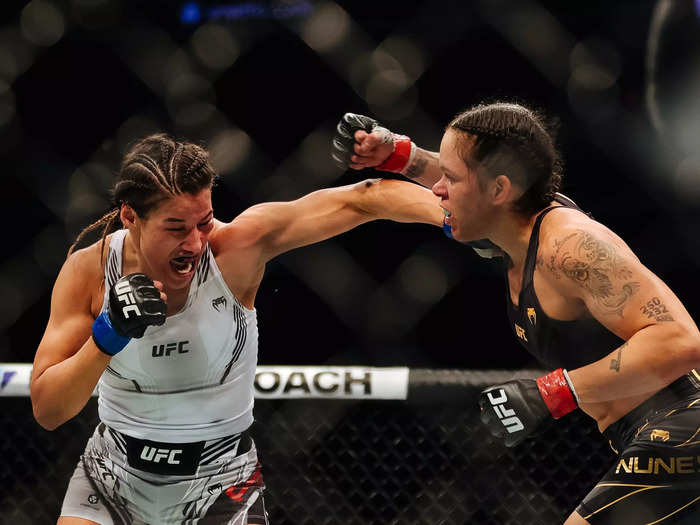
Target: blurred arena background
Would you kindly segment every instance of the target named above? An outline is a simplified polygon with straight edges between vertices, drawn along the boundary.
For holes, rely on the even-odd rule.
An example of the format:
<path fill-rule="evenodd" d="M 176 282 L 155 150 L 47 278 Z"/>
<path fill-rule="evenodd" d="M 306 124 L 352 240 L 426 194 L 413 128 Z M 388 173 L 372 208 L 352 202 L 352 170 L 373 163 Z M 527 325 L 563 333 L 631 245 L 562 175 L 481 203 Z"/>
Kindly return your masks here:
<path fill-rule="evenodd" d="M 700 309 L 698 289 L 700 205 L 700 2 L 675 0 L 570 1 L 532 0 L 337 1 L 327 0 L 248 1 L 4 0 L 0 9 L 0 154 L 3 158 L 2 219 L 4 234 L 0 247 L 0 363 L 31 362 L 48 316 L 51 285 L 77 232 L 107 211 L 112 176 L 128 143 L 150 132 L 163 131 L 207 145 L 221 178 L 213 196 L 217 218 L 228 221 L 250 205 L 263 201 L 293 199 L 317 188 L 345 184 L 376 176 L 374 171 L 342 173 L 329 157 L 330 136 L 345 111 L 368 114 L 426 148 L 437 149 L 443 127 L 454 114 L 479 101 L 505 99 L 533 104 L 560 120 L 559 144 L 565 160 L 564 192 L 623 237 L 646 265 L 663 278 L 695 317 Z M 283 255 L 269 265 L 257 299 L 261 364 L 403 366 L 440 369 L 511 370 L 540 366 L 519 347 L 507 323 L 500 270 L 430 227 L 376 222 L 327 242 Z M 603 448 L 571 452 L 592 472 L 549 465 L 548 486 L 535 487 L 523 507 L 508 502 L 520 489 L 494 479 L 487 494 L 476 496 L 461 477 L 501 459 L 504 469 L 515 462 L 527 473 L 550 452 L 529 444 L 516 460 L 490 439 L 466 461 L 463 450 L 479 435 L 472 389 L 465 389 L 464 406 L 438 413 L 402 404 L 337 407 L 328 421 L 305 424 L 306 410 L 262 403 L 258 411 L 258 440 L 271 494 L 273 523 L 427 522 L 423 515 L 400 514 L 412 497 L 422 509 L 449 507 L 438 523 L 554 523 L 562 521 L 605 465 Z M 449 488 L 429 480 L 445 479 L 445 470 L 393 472 L 400 480 L 409 477 L 415 485 L 400 498 L 378 480 L 389 473 L 370 470 L 350 477 L 356 506 L 386 501 L 382 513 L 332 514 L 343 505 L 315 494 L 329 517 L 293 517 L 276 478 L 292 485 L 306 472 L 265 464 L 266 421 L 280 434 L 325 424 L 323 435 L 340 436 L 340 441 L 318 439 L 320 455 L 351 451 L 314 467 L 326 473 L 378 461 L 352 451 L 368 435 L 384 436 L 388 412 L 399 421 L 386 439 L 388 449 L 409 435 L 450 434 L 450 447 L 440 440 L 389 461 L 437 462 L 457 477 Z M 0 449 L 9 458 L 1 472 L 0 502 L 15 513 L 7 523 L 50 523 L 95 414 L 92 406 L 75 426 L 51 435 L 31 420 L 29 400 L 3 397 L 3 424 Z M 31 483 L 53 493 L 41 509 L 31 507 Z M 15 479 L 30 464 L 54 473 L 27 478 L 20 490 Z M 510 510 L 477 514 L 464 509 L 473 503 L 476 508 L 503 505 Z M 567 495 L 543 502 L 555 487 Z M 573 423 L 591 432 L 588 421 L 577 416 Z M 562 485 L 561 480 L 577 477 L 577 486 Z M 571 432 L 562 426 L 552 443 Z M 56 443 L 77 436 L 73 447 Z M 551 504 L 545 518 L 535 511 Z"/>

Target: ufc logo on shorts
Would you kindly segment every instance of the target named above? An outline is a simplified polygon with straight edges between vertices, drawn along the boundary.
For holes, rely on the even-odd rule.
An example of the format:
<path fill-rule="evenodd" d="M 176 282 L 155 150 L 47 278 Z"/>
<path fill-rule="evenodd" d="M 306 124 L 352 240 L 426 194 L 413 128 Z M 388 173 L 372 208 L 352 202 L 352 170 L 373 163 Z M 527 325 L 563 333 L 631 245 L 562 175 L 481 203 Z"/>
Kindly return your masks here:
<path fill-rule="evenodd" d="M 167 464 L 175 465 L 180 464 L 180 460 L 175 458 L 175 456 L 184 452 L 180 449 L 167 449 L 144 446 L 141 452 L 140 457 L 142 460 L 154 463 L 159 463 L 163 460 L 167 460 Z"/>
<path fill-rule="evenodd" d="M 130 284 L 126 281 L 124 281 L 116 284 L 115 289 L 116 294 L 119 301 L 123 302 L 127 305 L 121 308 L 125 319 L 129 319 L 129 313 L 134 312 L 137 316 L 141 316 L 141 312 L 135 304 L 135 301 Z"/>
<path fill-rule="evenodd" d="M 498 390 L 500 395 L 498 397 L 494 397 L 492 392 L 487 392 L 487 396 L 493 407 L 494 411 L 509 433 L 513 433 L 524 429 L 524 426 L 518 417 L 515 416 L 515 411 L 505 407 L 505 403 L 508 399 L 503 389 Z"/>

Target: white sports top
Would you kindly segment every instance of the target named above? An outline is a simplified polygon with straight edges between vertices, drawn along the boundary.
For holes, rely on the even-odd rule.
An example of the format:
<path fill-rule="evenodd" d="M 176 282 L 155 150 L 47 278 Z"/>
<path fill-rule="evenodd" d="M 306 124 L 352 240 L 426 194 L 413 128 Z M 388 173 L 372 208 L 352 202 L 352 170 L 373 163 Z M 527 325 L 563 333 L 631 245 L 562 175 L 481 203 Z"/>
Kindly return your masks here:
<path fill-rule="evenodd" d="M 137 438 L 176 443 L 211 440 L 246 430 L 253 423 L 254 383 L 257 360 L 258 335 L 256 311 L 245 308 L 234 296 L 225 283 L 208 244 L 190 285 L 187 301 L 179 312 L 167 318 L 163 326 L 148 326 L 142 338 L 133 338 L 123 350 L 114 356 L 99 382 L 99 416 L 104 423 L 118 431 Z M 127 229 L 113 233 L 105 267 L 105 293 L 103 309 L 107 308 L 109 288 L 122 276 L 122 251 Z"/>

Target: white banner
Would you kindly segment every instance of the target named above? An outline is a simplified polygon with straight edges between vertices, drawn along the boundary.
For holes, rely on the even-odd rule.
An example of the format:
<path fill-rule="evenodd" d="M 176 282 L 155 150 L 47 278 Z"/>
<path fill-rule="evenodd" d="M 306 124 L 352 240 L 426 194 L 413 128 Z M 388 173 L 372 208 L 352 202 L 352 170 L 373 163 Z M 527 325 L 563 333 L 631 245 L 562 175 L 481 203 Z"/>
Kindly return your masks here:
<path fill-rule="evenodd" d="M 29 396 L 29 385 L 32 365 L 27 363 L 0 363 L 0 396 Z"/>
<path fill-rule="evenodd" d="M 387 367 L 379 368 L 356 366 L 341 367 L 335 366 L 259 366 L 256 373 L 255 386 L 255 397 L 261 399 L 331 398 L 338 399 L 386 399 L 405 400 L 407 396 L 409 373 L 409 369 L 405 367 Z M 0 396 L 29 396 L 29 384 L 32 365 L 24 363 L 0 363 Z"/>
<path fill-rule="evenodd" d="M 361 399 L 394 399 L 405 400 L 407 395 L 409 372 L 408 368 L 402 367 L 380 368 L 361 367 L 277 366 L 258 366 L 255 384 L 256 398 L 338 398 Z"/>

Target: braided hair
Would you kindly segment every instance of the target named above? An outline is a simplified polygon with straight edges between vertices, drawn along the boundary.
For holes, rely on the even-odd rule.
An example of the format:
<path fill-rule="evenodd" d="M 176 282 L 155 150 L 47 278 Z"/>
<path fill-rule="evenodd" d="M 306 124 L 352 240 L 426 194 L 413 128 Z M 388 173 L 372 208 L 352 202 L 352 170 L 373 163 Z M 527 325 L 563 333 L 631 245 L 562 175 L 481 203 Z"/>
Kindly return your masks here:
<path fill-rule="evenodd" d="M 498 102 L 491 104 L 480 104 L 456 116 L 446 128 L 467 134 L 474 139 L 469 149 L 467 141 L 461 141 L 460 155 L 465 164 L 479 175 L 479 183 L 483 188 L 484 182 L 483 177 L 494 178 L 501 174 L 507 175 L 512 181 L 526 190 L 513 204 L 516 213 L 528 216 L 548 206 L 559 189 L 562 177 L 562 163 L 554 142 L 553 132 L 548 130 L 543 117 L 534 111 L 519 104 Z"/>
<path fill-rule="evenodd" d="M 126 153 L 120 168 L 117 181 L 112 191 L 114 208 L 99 219 L 82 230 L 69 250 L 69 256 L 89 232 L 102 228 L 101 241 L 101 252 L 103 254 L 106 236 L 119 228 L 119 219 L 121 204 L 128 204 L 143 220 L 161 203 L 171 197 L 185 193 L 196 195 L 201 190 L 212 186 L 216 177 L 215 172 L 209 161 L 208 153 L 198 145 L 187 142 L 178 142 L 166 134 L 155 134 L 146 137 L 135 143 Z"/>

